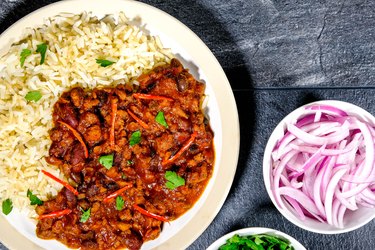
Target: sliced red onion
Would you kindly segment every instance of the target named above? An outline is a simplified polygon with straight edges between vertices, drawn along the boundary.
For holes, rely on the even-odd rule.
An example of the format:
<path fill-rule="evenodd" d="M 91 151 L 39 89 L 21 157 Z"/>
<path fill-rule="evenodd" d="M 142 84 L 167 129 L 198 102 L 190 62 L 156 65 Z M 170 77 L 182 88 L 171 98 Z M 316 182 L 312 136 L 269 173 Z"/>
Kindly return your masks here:
<path fill-rule="evenodd" d="M 306 114 L 293 123 L 289 123 L 283 137 L 279 140 L 272 153 L 273 167 L 271 186 L 277 202 L 282 208 L 286 209 L 283 199 L 293 208 L 296 215 L 302 219 L 309 217 L 332 225 L 339 228 L 344 227 L 345 212 L 357 210 L 360 206 L 375 207 L 375 128 L 369 123 L 347 113 L 341 109 L 328 105 L 319 105 L 306 106 Z"/>

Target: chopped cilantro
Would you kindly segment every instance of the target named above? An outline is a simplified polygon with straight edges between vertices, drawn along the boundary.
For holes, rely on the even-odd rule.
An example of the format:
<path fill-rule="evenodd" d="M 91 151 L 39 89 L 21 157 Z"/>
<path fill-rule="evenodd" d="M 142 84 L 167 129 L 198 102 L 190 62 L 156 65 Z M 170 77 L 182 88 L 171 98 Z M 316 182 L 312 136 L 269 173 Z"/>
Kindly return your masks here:
<path fill-rule="evenodd" d="M 264 234 L 258 234 L 260 235 L 255 235 L 243 236 L 235 235 L 226 241 L 226 244 L 220 246 L 219 250 L 245 249 L 271 249 L 290 250 L 294 249 L 292 245 L 286 240 L 276 236 Z"/>
<path fill-rule="evenodd" d="M 107 67 L 115 63 L 116 62 L 108 60 L 102 59 L 96 59 L 96 63 L 100 65 L 102 67 Z"/>
<path fill-rule="evenodd" d="M 166 128 L 168 128 L 168 125 L 165 119 L 164 114 L 162 111 L 159 111 L 155 118 L 155 121 Z"/>
<path fill-rule="evenodd" d="M 81 208 L 82 216 L 81 214 L 80 222 L 85 223 L 89 218 L 91 214 L 91 208 L 89 208 L 89 209 L 85 211 L 85 210 Z"/>
<path fill-rule="evenodd" d="M 2 210 L 5 215 L 7 215 L 12 211 L 13 207 L 12 201 L 9 198 L 5 200 L 2 203 Z"/>
<path fill-rule="evenodd" d="M 27 192 L 27 197 L 28 197 L 30 201 L 30 205 L 43 205 L 43 201 L 41 200 L 28 189 Z"/>
<path fill-rule="evenodd" d="M 36 102 L 40 100 L 42 96 L 43 95 L 39 92 L 41 91 L 30 91 L 26 94 L 25 99 L 28 101 L 32 101 Z"/>
<path fill-rule="evenodd" d="M 42 44 L 37 45 L 37 49 L 36 52 L 41 54 L 40 66 L 41 65 L 44 63 L 47 49 L 47 45 L 46 43 L 42 43 Z"/>
<path fill-rule="evenodd" d="M 116 209 L 120 211 L 121 210 L 123 209 L 124 205 L 124 201 L 122 197 L 121 196 L 117 196 L 116 199 Z"/>
<path fill-rule="evenodd" d="M 25 60 L 28 56 L 32 54 L 31 50 L 27 49 L 23 49 L 20 55 L 20 59 L 21 67 L 25 66 L 24 65 Z"/>
<path fill-rule="evenodd" d="M 103 165 L 105 168 L 109 170 L 113 165 L 113 163 L 114 155 L 112 154 L 108 155 L 100 156 L 99 159 L 99 163 Z"/>
<path fill-rule="evenodd" d="M 186 185 L 185 184 L 185 179 L 177 175 L 177 173 L 172 171 L 166 171 L 165 175 L 165 179 L 167 180 L 166 184 L 165 184 L 167 188 L 172 190 L 180 186 Z"/>
<path fill-rule="evenodd" d="M 129 146 L 133 146 L 137 144 L 141 141 L 141 132 L 142 131 L 138 130 L 134 132 L 133 132 L 130 138 L 129 144 L 131 145 Z"/>

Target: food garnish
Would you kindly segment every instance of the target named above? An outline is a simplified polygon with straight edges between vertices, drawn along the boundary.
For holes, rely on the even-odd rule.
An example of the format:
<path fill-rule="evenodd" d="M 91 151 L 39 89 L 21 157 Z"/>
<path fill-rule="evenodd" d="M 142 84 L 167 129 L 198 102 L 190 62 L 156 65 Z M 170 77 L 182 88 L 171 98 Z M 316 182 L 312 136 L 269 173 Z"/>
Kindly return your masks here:
<path fill-rule="evenodd" d="M 63 125 L 70 130 L 77 139 L 81 144 L 84 150 L 85 157 L 88 158 L 89 154 L 87 147 L 82 137 L 79 132 L 72 127 L 68 124 L 62 121 L 58 121 L 59 123 Z"/>
<path fill-rule="evenodd" d="M 328 105 L 313 104 L 305 108 L 306 114 L 302 116 L 294 123 L 289 123 L 283 137 L 279 140 L 272 153 L 272 167 L 271 186 L 277 202 L 282 208 L 286 209 L 283 200 L 290 204 L 295 214 L 304 221 L 308 217 L 340 228 L 344 228 L 344 215 L 349 210 L 357 210 L 359 206 L 374 207 L 375 203 L 374 185 L 375 181 L 374 154 L 375 128 L 370 124 L 338 108 Z"/>
<path fill-rule="evenodd" d="M 46 43 L 42 43 L 42 44 L 37 45 L 37 49 L 36 52 L 41 54 L 41 56 L 40 65 L 41 65 L 45 62 L 45 58 L 47 50 L 47 46 L 48 47 Z"/>
<path fill-rule="evenodd" d="M 173 99 L 168 97 L 156 95 L 147 94 L 139 93 L 134 93 L 133 96 L 138 99 L 155 100 L 162 100 L 173 101 Z"/>
<path fill-rule="evenodd" d="M 135 204 L 133 206 L 135 210 L 136 210 L 142 214 L 152 218 L 156 219 L 160 221 L 166 222 L 170 222 L 169 221 L 168 219 L 164 217 L 150 212 L 146 210 Z"/>
<path fill-rule="evenodd" d="M 155 121 L 166 128 L 168 128 L 168 125 L 166 121 L 164 116 L 164 112 L 160 111 L 159 111 L 156 116 L 155 119 Z"/>
<path fill-rule="evenodd" d="M 116 199 L 116 209 L 119 210 L 119 211 L 123 209 L 125 203 L 124 199 L 120 196 L 117 196 Z"/>
<path fill-rule="evenodd" d="M 268 249 L 281 250 L 293 250 L 294 248 L 289 241 L 280 237 L 266 234 L 262 234 L 245 236 L 241 236 L 236 234 L 229 239 L 227 239 L 226 244 L 219 247 L 219 250 L 230 250 L 241 249 L 264 250 Z"/>
<path fill-rule="evenodd" d="M 115 143 L 115 124 L 117 113 L 117 103 L 115 99 L 111 99 L 111 107 L 112 113 L 111 122 L 110 139 L 110 145 L 111 149 L 114 149 Z"/>
<path fill-rule="evenodd" d="M 131 117 L 139 123 L 144 129 L 148 129 L 149 127 L 148 125 L 133 113 L 132 111 L 128 110 L 127 111 Z"/>
<path fill-rule="evenodd" d="M 116 62 L 104 59 L 96 59 L 96 63 L 100 65 L 102 67 L 107 67 L 115 63 Z"/>
<path fill-rule="evenodd" d="M 165 179 L 168 181 L 165 183 L 166 187 L 172 190 L 180 186 L 186 185 L 185 184 L 185 179 L 179 176 L 176 172 L 170 171 L 166 171 L 165 175 Z"/>
<path fill-rule="evenodd" d="M 131 134 L 131 136 L 129 142 L 130 146 L 133 146 L 137 144 L 141 141 L 141 131 L 139 130 L 136 131 Z"/>
<path fill-rule="evenodd" d="M 48 172 L 44 170 L 41 170 L 41 172 L 52 179 L 61 184 L 69 190 L 76 195 L 80 194 L 78 192 L 78 191 L 69 184 L 66 182 L 60 179 Z"/>
<path fill-rule="evenodd" d="M 177 153 L 168 159 L 165 160 L 161 163 L 164 165 L 170 164 L 177 160 L 190 146 L 194 141 L 197 135 L 197 133 L 198 132 L 194 131 L 189 139 L 180 149 Z"/>
<path fill-rule="evenodd" d="M 103 165 L 105 168 L 109 170 L 111 167 L 112 169 L 114 156 L 113 154 L 108 154 L 110 155 L 104 155 L 99 157 L 99 163 Z"/>
<path fill-rule="evenodd" d="M 129 184 L 125 186 L 109 195 L 105 198 L 104 197 L 103 202 L 105 202 L 105 203 L 110 201 L 114 198 L 118 196 L 133 186 L 130 184 Z"/>
<path fill-rule="evenodd" d="M 30 201 L 30 205 L 43 205 L 43 201 L 39 199 L 36 195 L 33 194 L 31 190 L 28 189 L 27 192 L 27 197 L 28 197 Z"/>
<path fill-rule="evenodd" d="M 38 219 L 40 220 L 48 218 L 54 218 L 63 216 L 71 213 L 73 211 L 70 209 L 63 209 L 65 210 L 55 211 L 57 212 L 52 212 L 48 214 L 44 214 L 39 216 Z"/>
<path fill-rule="evenodd" d="M 82 213 L 81 217 L 80 218 L 80 222 L 85 223 L 89 218 L 91 214 L 91 208 L 90 208 L 85 211 L 84 209 L 80 208 Z"/>
<path fill-rule="evenodd" d="M 21 67 L 25 66 L 24 65 L 25 59 L 32 54 L 32 51 L 28 49 L 23 49 L 21 53 L 20 54 L 20 59 Z"/>
<path fill-rule="evenodd" d="M 7 215 L 11 212 L 13 208 L 13 204 L 11 199 L 7 198 L 9 199 L 4 200 L 2 203 L 2 212 L 6 215 Z"/>
<path fill-rule="evenodd" d="M 32 101 L 36 102 L 40 100 L 42 97 L 42 93 L 41 95 L 40 91 L 30 91 L 26 94 L 25 99 L 28 101 Z"/>

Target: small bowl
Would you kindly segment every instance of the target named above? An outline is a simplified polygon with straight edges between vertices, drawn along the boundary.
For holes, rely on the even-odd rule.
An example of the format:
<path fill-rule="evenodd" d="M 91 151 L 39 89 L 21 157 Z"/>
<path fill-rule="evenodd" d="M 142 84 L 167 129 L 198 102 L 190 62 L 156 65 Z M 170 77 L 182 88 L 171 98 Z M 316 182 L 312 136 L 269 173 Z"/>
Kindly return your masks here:
<path fill-rule="evenodd" d="M 328 224 L 307 217 L 303 220 L 296 216 L 294 212 L 292 212 L 293 208 L 286 202 L 282 199 L 287 209 L 283 209 L 277 202 L 271 189 L 271 165 L 272 161 L 271 154 L 277 142 L 284 134 L 288 124 L 293 123 L 305 113 L 305 107 L 314 104 L 330 105 L 345 111 L 349 115 L 354 116 L 374 126 L 375 124 L 375 118 L 367 111 L 353 104 L 341 101 L 328 100 L 324 101 L 320 101 L 307 104 L 298 108 L 286 116 L 275 128 L 269 139 L 265 149 L 263 161 L 263 176 L 267 192 L 273 203 L 278 210 L 284 217 L 297 226 L 306 230 L 317 233 L 326 234 L 336 234 L 348 232 L 359 228 L 366 224 L 375 218 L 375 209 L 359 206 L 357 210 L 354 211 L 348 210 L 344 217 L 344 228 L 338 228 Z"/>
<path fill-rule="evenodd" d="M 282 232 L 273 229 L 257 227 L 252 227 L 250 228 L 246 228 L 235 231 L 234 231 L 223 236 L 210 245 L 207 249 L 208 250 L 215 250 L 219 249 L 219 247 L 225 244 L 227 239 L 231 238 L 232 237 L 236 234 L 240 235 L 241 236 L 247 236 L 259 234 L 265 234 L 279 237 L 288 240 L 294 248 L 296 250 L 306 250 L 306 248 L 294 238 Z"/>

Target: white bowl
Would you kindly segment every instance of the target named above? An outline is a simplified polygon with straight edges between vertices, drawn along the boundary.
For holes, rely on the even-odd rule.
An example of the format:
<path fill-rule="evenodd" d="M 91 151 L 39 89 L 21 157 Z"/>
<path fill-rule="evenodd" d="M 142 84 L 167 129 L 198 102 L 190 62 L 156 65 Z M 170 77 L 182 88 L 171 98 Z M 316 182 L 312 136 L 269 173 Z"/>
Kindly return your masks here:
<path fill-rule="evenodd" d="M 375 218 L 375 209 L 368 208 L 360 206 L 357 210 L 353 211 L 348 210 L 345 215 L 344 220 L 344 228 L 337 228 L 327 223 L 323 223 L 311 218 L 307 218 L 303 221 L 293 213 L 292 208 L 287 202 L 283 201 L 287 209 L 283 209 L 277 202 L 271 189 L 271 165 L 272 161 L 271 154 L 277 142 L 283 136 L 288 123 L 293 123 L 306 112 L 305 107 L 306 106 L 314 104 L 321 104 L 333 106 L 345 111 L 350 115 L 354 116 L 374 126 L 375 124 L 375 118 L 367 111 L 353 104 L 341 101 L 327 100 L 325 101 L 320 101 L 307 104 L 298 108 L 286 116 L 275 128 L 269 139 L 265 149 L 263 161 L 263 175 L 266 189 L 273 203 L 281 214 L 291 222 L 303 229 L 314 232 L 324 234 L 335 234 L 348 232 L 359 228 L 366 224 Z"/>
<path fill-rule="evenodd" d="M 223 236 L 210 245 L 207 249 L 208 250 L 215 250 L 219 249 L 219 247 L 225 244 L 227 239 L 231 238 L 232 237 L 236 234 L 240 235 L 241 236 L 246 236 L 258 234 L 266 234 L 279 237 L 288 240 L 294 248 L 296 250 L 306 250 L 306 248 L 294 238 L 282 232 L 273 229 L 257 227 L 252 227 L 250 228 L 246 228 L 235 231 L 234 231 Z"/>

